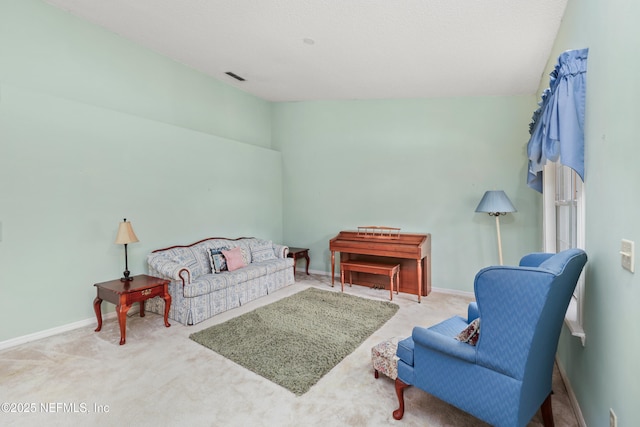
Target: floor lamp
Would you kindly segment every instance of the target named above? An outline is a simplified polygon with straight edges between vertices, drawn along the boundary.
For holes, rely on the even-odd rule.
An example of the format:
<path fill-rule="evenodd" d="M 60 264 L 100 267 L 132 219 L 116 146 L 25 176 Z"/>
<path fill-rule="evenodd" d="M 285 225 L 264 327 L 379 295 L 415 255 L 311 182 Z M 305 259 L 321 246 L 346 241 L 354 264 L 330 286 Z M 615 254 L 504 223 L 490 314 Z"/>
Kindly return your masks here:
<path fill-rule="evenodd" d="M 503 265 L 503 261 L 501 239 L 499 217 L 501 215 L 505 215 L 509 212 L 516 212 L 515 208 L 503 190 L 499 191 L 486 191 L 475 211 L 476 212 L 488 213 L 491 216 L 495 216 L 497 235 L 499 259 L 500 265 Z"/>

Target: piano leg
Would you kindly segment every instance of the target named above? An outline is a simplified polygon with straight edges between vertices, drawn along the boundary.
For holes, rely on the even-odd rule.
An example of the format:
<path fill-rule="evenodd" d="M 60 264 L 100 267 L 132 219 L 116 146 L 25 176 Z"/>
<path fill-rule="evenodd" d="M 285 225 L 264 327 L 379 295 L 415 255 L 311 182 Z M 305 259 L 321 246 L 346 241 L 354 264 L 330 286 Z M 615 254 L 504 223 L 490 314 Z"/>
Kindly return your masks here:
<path fill-rule="evenodd" d="M 423 284 L 422 275 L 422 263 L 420 258 L 418 261 L 417 259 L 417 270 L 418 290 L 418 301 L 420 304 L 421 300 L 422 288 Z"/>

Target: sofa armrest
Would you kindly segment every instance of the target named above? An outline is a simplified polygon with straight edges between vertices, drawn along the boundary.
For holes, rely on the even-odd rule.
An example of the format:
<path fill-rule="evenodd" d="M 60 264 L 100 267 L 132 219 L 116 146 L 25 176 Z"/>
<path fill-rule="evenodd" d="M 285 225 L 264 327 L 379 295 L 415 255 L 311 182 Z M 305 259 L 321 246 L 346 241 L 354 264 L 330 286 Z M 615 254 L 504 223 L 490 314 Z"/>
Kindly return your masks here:
<path fill-rule="evenodd" d="M 284 245 L 280 245 L 275 243 L 273 243 L 274 252 L 277 258 L 287 258 L 287 256 L 289 252 L 289 247 Z"/>
<path fill-rule="evenodd" d="M 151 271 L 158 274 L 163 278 L 172 280 L 178 280 L 182 281 L 183 286 L 191 283 L 191 272 L 189 268 L 172 260 L 166 258 L 162 256 L 155 256 L 152 254 L 148 256 L 147 262 L 151 273 Z"/>

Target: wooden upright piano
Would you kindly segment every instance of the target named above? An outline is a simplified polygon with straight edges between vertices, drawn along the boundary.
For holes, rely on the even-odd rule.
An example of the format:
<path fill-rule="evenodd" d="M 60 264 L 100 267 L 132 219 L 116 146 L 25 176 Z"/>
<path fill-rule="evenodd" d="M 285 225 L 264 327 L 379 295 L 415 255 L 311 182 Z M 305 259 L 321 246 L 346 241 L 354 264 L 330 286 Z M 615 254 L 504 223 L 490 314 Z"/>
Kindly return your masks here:
<path fill-rule="evenodd" d="M 368 234 L 357 231 L 341 231 L 338 235 L 330 240 L 332 285 L 335 279 L 335 251 L 340 252 L 340 260 L 357 260 L 400 264 L 400 280 L 399 291 L 418 295 L 419 303 L 422 296 L 427 296 L 431 290 L 431 234 L 406 233 L 386 234 L 382 235 Z M 379 276 L 363 273 L 354 273 L 354 283 L 376 287 L 385 287 L 385 278 Z"/>

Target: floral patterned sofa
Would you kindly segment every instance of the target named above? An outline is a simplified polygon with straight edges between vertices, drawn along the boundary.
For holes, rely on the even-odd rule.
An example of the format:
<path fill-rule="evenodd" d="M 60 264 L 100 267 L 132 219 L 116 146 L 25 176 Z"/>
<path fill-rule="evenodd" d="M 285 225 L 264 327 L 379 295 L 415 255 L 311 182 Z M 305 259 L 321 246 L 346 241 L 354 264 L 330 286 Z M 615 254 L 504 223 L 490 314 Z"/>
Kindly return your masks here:
<path fill-rule="evenodd" d="M 169 289 L 172 301 L 169 313 L 170 318 L 186 325 L 193 325 L 222 312 L 232 309 L 294 283 L 293 259 L 287 257 L 288 247 L 257 238 L 208 238 L 189 245 L 172 247 L 156 250 L 149 254 L 147 260 L 150 275 L 170 280 Z M 146 302 L 145 309 L 160 314 L 164 314 L 164 300 L 157 297 Z M 224 253 L 231 260 L 231 253 L 241 254 L 240 265 L 234 261 L 234 266 L 227 269 L 224 260 Z"/>

